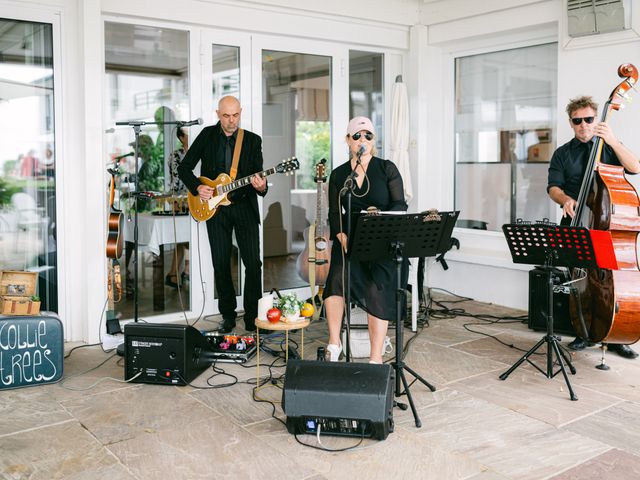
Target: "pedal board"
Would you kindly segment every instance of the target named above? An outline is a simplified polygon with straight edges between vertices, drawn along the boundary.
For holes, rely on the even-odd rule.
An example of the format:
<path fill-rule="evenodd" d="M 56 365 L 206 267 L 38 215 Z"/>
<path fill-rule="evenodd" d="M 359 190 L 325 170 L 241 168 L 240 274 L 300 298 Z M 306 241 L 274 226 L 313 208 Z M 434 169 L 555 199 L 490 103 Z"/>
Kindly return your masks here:
<path fill-rule="evenodd" d="M 218 362 L 239 363 L 245 363 L 252 358 L 256 354 L 257 348 L 255 336 L 251 335 L 222 334 L 218 332 L 205 332 L 202 334 L 206 337 L 210 347 L 209 350 L 211 354 L 207 357 Z"/>

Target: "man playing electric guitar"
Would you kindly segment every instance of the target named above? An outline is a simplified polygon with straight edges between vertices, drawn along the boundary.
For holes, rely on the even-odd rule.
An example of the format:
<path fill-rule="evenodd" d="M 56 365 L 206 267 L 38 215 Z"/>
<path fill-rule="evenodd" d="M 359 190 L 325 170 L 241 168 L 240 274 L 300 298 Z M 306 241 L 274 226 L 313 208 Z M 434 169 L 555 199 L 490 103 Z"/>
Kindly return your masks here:
<path fill-rule="evenodd" d="M 257 175 L 251 178 L 251 184 L 229 193 L 230 205 L 222 207 L 206 222 L 214 270 L 214 278 L 219 300 L 218 305 L 223 318 L 219 331 L 226 334 L 236 327 L 236 294 L 231 275 L 232 232 L 234 228 L 242 262 L 245 266 L 244 307 L 244 323 L 247 331 L 254 331 L 258 300 L 262 295 L 262 266 L 259 247 L 259 229 L 260 217 L 258 208 L 257 195 L 265 196 L 267 192 L 267 183 L 264 177 Z M 230 95 L 220 99 L 216 112 L 219 119 L 217 125 L 205 127 L 190 147 L 178 169 L 178 175 L 191 193 L 206 202 L 213 197 L 214 189 L 200 181 L 193 173 L 195 166 L 201 161 L 201 176 L 213 179 L 224 173 L 229 174 L 233 179 L 248 176 L 263 171 L 262 141 L 259 136 L 249 131 L 239 129 L 242 108 L 238 100 Z"/>

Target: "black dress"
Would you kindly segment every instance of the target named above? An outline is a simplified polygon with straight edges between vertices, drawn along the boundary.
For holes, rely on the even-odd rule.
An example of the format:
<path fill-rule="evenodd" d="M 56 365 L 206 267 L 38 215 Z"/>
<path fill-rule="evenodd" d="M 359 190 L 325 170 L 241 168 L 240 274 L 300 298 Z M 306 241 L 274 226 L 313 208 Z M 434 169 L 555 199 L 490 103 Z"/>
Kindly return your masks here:
<path fill-rule="evenodd" d="M 367 312 L 383 320 L 395 320 L 396 314 L 396 265 L 392 259 L 374 262 L 351 261 L 350 265 L 351 271 L 351 301 Z M 388 160 L 372 157 L 370 161 L 361 188 L 356 187 L 351 204 L 351 211 L 355 213 L 366 209 L 372 205 L 382 211 L 404 211 L 408 209 L 404 197 L 403 180 L 395 164 Z M 329 180 L 329 222 L 333 244 L 330 268 L 323 295 L 325 299 L 334 295 L 343 296 L 343 262 L 341 245 L 336 236 L 345 229 L 346 215 L 341 204 L 344 198 L 340 198 L 339 194 L 347 177 L 351 172 L 351 164 L 348 162 L 334 169 Z M 403 274 L 403 284 L 406 284 L 406 270 Z M 341 210 L 342 212 L 342 231 L 340 221 Z M 363 175 L 359 168 L 358 174 Z"/>

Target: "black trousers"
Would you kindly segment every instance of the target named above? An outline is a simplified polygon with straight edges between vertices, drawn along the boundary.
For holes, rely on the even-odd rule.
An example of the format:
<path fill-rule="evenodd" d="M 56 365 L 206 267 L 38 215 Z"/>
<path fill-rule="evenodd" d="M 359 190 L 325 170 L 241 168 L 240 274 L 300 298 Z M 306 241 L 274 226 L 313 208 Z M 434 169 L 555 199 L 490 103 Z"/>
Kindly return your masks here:
<path fill-rule="evenodd" d="M 220 207 L 216 215 L 207 221 L 207 227 L 214 271 L 215 286 L 217 291 L 219 309 L 224 319 L 235 319 L 237 315 L 235 311 L 237 307 L 236 294 L 231 275 L 232 232 L 234 229 L 241 259 L 245 267 L 245 282 L 243 294 L 245 326 L 253 329 L 256 316 L 258 300 L 262 295 L 262 266 L 259 243 L 259 225 L 256 214 L 249 203 L 242 201 L 237 204 Z"/>

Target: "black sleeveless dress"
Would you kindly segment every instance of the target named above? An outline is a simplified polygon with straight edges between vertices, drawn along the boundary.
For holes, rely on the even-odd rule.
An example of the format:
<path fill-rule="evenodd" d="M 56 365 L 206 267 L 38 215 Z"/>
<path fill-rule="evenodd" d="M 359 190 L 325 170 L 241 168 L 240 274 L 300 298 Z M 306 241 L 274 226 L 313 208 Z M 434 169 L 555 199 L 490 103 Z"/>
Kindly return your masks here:
<path fill-rule="evenodd" d="M 367 312 L 383 320 L 396 320 L 396 265 L 392 259 L 373 262 L 351 261 L 351 301 Z M 373 206 L 382 211 L 407 211 L 407 205 L 404 198 L 403 181 L 395 163 L 372 156 L 361 187 L 356 187 L 351 201 L 353 214 Z M 343 262 L 341 245 L 335 236 L 346 228 L 346 216 L 345 207 L 340 203 L 345 200 L 338 195 L 351 171 L 351 163 L 347 162 L 332 171 L 329 181 L 329 223 L 333 245 L 329 272 L 323 295 L 325 299 L 334 295 L 343 296 Z M 408 270 L 405 261 L 402 286 L 406 286 Z M 342 215 L 342 226 L 339 220 Z M 359 176 L 363 173 L 358 170 Z"/>

